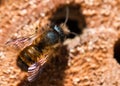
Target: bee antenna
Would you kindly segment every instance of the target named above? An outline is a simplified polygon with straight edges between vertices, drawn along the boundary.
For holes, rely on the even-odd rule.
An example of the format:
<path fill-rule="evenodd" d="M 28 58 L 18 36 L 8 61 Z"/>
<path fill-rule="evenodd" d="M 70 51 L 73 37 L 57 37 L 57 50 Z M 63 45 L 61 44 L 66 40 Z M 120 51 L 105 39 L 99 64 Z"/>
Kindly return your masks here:
<path fill-rule="evenodd" d="M 70 8 L 66 7 L 66 18 L 64 22 L 64 25 L 67 23 L 69 15 L 69 9 Z"/>
<path fill-rule="evenodd" d="M 75 36 L 79 35 L 78 34 L 74 32 L 71 32 L 69 33 Z"/>

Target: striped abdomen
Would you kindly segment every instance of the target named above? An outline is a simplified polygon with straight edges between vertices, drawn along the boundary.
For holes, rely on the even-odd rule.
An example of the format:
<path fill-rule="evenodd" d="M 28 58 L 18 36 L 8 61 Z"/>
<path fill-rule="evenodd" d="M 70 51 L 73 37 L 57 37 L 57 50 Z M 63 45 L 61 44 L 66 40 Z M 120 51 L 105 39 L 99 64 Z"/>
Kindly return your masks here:
<path fill-rule="evenodd" d="M 27 71 L 27 68 L 34 63 L 38 61 L 36 60 L 40 58 L 41 51 L 36 47 L 37 46 L 31 45 L 27 47 L 22 51 L 21 52 L 18 57 L 18 59 L 17 63 L 20 68 L 26 71 Z"/>

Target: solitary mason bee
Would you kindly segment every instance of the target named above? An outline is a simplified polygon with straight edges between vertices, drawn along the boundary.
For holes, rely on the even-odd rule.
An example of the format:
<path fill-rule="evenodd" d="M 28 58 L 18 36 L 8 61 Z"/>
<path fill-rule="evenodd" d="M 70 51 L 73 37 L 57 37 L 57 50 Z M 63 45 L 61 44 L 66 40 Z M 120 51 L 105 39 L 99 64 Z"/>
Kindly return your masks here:
<path fill-rule="evenodd" d="M 42 69 L 42 67 L 44 67 L 43 65 L 50 60 L 51 56 L 52 58 L 54 54 L 55 55 L 54 53 L 64 40 L 65 36 L 64 31 L 61 29 L 64 29 L 60 26 L 55 25 L 49 26 L 49 25 L 44 28 L 46 29 L 42 31 L 44 32 L 36 38 L 31 45 L 28 46 L 23 49 L 20 53 L 18 57 L 19 61 L 18 59 L 19 62 L 17 63 L 21 62 L 28 66 L 28 72 L 29 78 L 28 76 L 28 81 L 33 81 L 37 76 Z"/>
<path fill-rule="evenodd" d="M 34 81 L 39 74 L 42 70 L 45 64 L 45 63 L 49 61 L 51 57 L 53 57 L 55 51 L 59 49 L 58 48 L 64 40 L 66 36 L 66 32 L 64 30 L 67 28 L 65 23 L 66 23 L 68 18 L 66 18 L 65 22 L 59 25 L 52 24 L 48 25 L 47 25 L 42 29 L 41 30 L 41 34 L 38 35 L 32 42 L 32 43 L 23 49 L 18 56 L 18 63 L 17 61 L 18 65 L 24 64 L 22 66 L 27 68 L 28 74 L 28 81 Z M 24 41 L 29 40 L 29 38 L 22 38 L 12 41 L 13 44 L 19 44 L 17 43 L 22 42 Z M 68 13 L 67 11 L 67 15 L 68 17 Z"/>

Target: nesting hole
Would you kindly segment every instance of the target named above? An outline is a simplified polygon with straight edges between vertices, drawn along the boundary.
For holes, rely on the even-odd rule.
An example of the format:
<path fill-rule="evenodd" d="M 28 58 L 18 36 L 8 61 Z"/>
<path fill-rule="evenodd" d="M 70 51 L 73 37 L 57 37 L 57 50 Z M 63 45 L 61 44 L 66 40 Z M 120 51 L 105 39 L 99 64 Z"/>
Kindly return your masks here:
<path fill-rule="evenodd" d="M 120 64 L 120 39 L 117 41 L 116 42 L 114 48 L 114 58 L 116 59 L 119 64 Z"/>
<path fill-rule="evenodd" d="M 81 34 L 83 30 L 86 26 L 85 18 L 84 15 L 82 15 L 81 9 L 80 5 L 74 4 L 76 5 L 70 5 L 72 4 L 68 5 L 64 5 L 60 6 L 61 7 L 57 9 L 56 12 L 55 12 L 50 20 L 52 21 L 50 22 L 54 22 L 54 23 L 59 25 L 60 24 L 65 22 L 66 16 L 66 11 L 67 13 L 66 8 L 70 9 L 69 10 L 69 14 L 67 24 L 66 22 L 68 29 L 72 32 L 73 32 L 77 34 Z M 72 34 L 70 34 L 69 33 L 68 38 L 73 38 L 76 36 Z"/>

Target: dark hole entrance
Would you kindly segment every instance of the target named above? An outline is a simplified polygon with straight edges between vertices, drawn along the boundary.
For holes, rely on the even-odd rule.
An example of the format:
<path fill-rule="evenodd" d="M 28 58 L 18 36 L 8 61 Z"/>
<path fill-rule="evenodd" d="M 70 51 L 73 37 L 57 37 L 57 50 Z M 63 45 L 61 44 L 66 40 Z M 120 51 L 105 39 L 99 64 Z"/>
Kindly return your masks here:
<path fill-rule="evenodd" d="M 75 5 L 77 4 L 73 5 L 69 5 L 65 6 L 67 5 L 61 6 L 59 6 L 61 7 L 57 9 L 56 12 L 55 12 L 50 20 L 52 21 L 50 22 L 55 22 L 53 23 L 60 25 L 58 24 L 64 23 L 64 22 L 66 18 L 66 11 L 67 13 L 66 8 L 67 6 L 69 10 L 69 14 L 67 24 L 66 22 L 68 29 L 72 32 L 73 32 L 77 34 L 81 34 L 83 29 L 86 27 L 86 24 L 84 16 L 82 14 L 80 7 L 80 5 Z M 73 38 L 76 36 L 70 33 L 67 38 Z"/>
<path fill-rule="evenodd" d="M 69 20 L 67 23 L 67 25 L 70 31 L 75 33 L 80 34 L 82 32 L 78 25 L 78 22 L 75 20 Z M 67 37 L 70 38 L 74 38 L 75 35 L 71 34 Z"/>
<path fill-rule="evenodd" d="M 114 50 L 114 57 L 120 65 L 120 39 L 115 43 Z"/>

